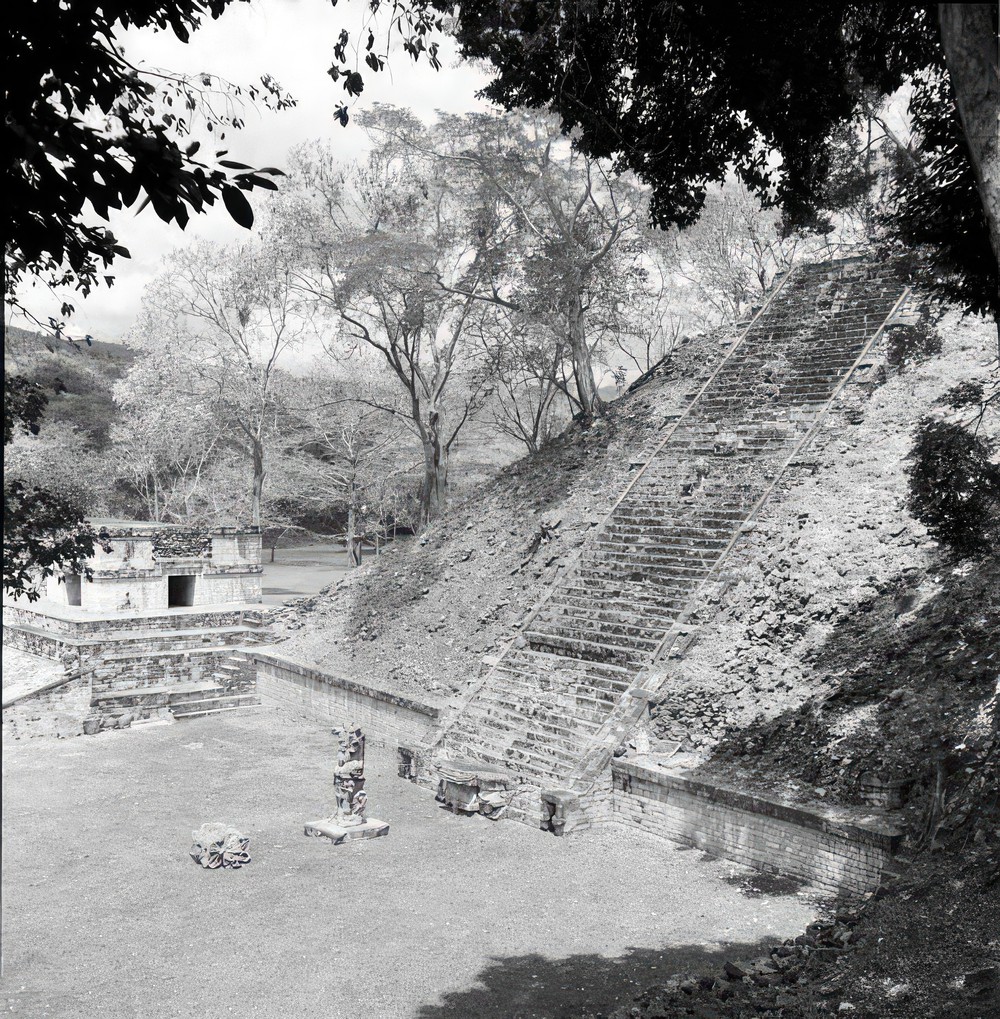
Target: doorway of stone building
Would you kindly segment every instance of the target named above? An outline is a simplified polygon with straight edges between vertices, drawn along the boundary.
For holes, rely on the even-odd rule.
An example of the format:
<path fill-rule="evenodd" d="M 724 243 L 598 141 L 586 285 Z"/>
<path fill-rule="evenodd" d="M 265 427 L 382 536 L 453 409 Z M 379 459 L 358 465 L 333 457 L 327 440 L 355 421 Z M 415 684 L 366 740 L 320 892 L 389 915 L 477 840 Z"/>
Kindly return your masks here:
<path fill-rule="evenodd" d="M 175 607 L 194 606 L 195 575 L 170 575 L 168 579 L 168 607 Z"/>
<path fill-rule="evenodd" d="M 67 602 L 68 606 L 81 606 L 82 602 L 82 595 L 81 576 L 78 574 L 64 574 L 66 588 Z"/>

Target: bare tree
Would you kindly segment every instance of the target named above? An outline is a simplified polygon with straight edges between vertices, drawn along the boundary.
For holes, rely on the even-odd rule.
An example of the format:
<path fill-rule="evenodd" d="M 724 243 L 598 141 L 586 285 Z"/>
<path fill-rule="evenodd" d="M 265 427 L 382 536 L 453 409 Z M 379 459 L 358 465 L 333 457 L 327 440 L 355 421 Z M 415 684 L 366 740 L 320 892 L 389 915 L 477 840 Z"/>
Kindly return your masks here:
<path fill-rule="evenodd" d="M 361 540 L 367 535 L 379 536 L 405 500 L 405 491 L 415 483 L 414 474 L 421 464 L 404 423 L 398 418 L 386 419 L 385 412 L 362 401 L 381 387 L 372 379 L 333 380 L 314 376 L 299 386 L 297 414 L 299 422 L 294 438 L 294 452 L 300 454 L 295 462 L 303 477 L 296 486 L 304 500 L 322 508 L 341 507 L 345 521 L 344 539 L 350 565 L 355 566 L 361 563 Z"/>
<path fill-rule="evenodd" d="M 489 405 L 495 425 L 500 432 L 524 444 L 529 454 L 537 452 L 551 437 L 560 421 L 566 422 L 569 415 L 559 415 L 556 401 L 561 392 L 568 392 L 565 375 L 567 351 L 559 342 L 553 345 L 547 329 L 526 323 L 521 316 L 508 310 L 490 319 L 487 328 L 479 328 L 476 338 L 484 353 L 484 368 L 490 391 Z"/>
<path fill-rule="evenodd" d="M 156 348 L 169 341 L 174 355 L 183 363 L 194 388 L 211 403 L 220 419 L 231 426 L 251 466 L 251 522 L 259 527 L 269 441 L 275 432 L 280 409 L 276 388 L 280 361 L 288 348 L 301 341 L 310 327 L 294 299 L 290 266 L 280 246 L 272 241 L 225 248 L 202 242 L 175 252 L 166 259 L 166 270 L 146 290 L 142 317 L 133 335 L 146 348 Z"/>
<path fill-rule="evenodd" d="M 449 458 L 460 431 L 483 402 L 483 373 L 477 370 L 469 328 L 485 311 L 485 301 L 501 300 L 492 287 L 492 265 L 489 260 L 490 224 L 470 192 L 469 182 L 446 172 L 444 166 L 399 143 L 397 133 L 383 132 L 382 141 L 363 165 L 343 170 L 327 149 L 312 146 L 293 158 L 295 193 L 282 209 L 286 229 L 300 237 L 302 256 L 295 273 L 298 291 L 316 301 L 339 324 L 336 338 L 326 342 L 326 350 L 341 361 L 364 349 L 376 352 L 398 385 L 394 398 L 364 397 L 366 403 L 404 421 L 419 440 L 423 453 L 422 524 L 437 515 L 447 499 Z M 404 115 L 389 111 L 395 125 Z M 409 131 L 420 129 L 410 121 Z"/>

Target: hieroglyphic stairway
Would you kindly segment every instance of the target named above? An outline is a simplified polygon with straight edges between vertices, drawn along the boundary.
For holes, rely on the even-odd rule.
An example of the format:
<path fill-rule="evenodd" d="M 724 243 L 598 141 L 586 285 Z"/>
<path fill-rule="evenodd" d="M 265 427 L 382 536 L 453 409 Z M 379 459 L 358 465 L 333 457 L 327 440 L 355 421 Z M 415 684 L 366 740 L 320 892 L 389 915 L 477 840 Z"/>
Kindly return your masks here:
<path fill-rule="evenodd" d="M 774 286 L 760 312 L 679 417 L 665 423 L 663 435 L 574 567 L 532 612 L 501 660 L 442 723 L 431 749 L 436 762 L 466 761 L 509 772 L 520 790 L 511 815 L 534 821 L 540 816 L 539 790 L 567 782 L 590 752 L 640 672 L 669 647 L 701 587 L 720 564 L 746 520 L 760 509 L 776 480 L 809 440 L 815 426 L 908 293 L 893 271 L 858 259 L 799 267 Z"/>

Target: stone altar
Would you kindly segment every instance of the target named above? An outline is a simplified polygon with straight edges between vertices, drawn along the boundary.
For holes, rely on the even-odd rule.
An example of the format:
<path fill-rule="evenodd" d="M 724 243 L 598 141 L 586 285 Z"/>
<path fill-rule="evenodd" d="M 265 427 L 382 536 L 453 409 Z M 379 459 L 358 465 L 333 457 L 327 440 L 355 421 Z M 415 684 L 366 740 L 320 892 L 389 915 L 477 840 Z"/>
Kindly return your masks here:
<path fill-rule="evenodd" d="M 511 776 L 478 762 L 449 760 L 435 762 L 439 781 L 436 799 L 454 813 L 463 814 L 481 813 L 492 820 L 499 820 L 506 812 L 513 795 L 509 788 Z"/>
<path fill-rule="evenodd" d="M 305 836 L 323 836 L 335 844 L 361 839 L 381 837 L 388 834 L 389 824 L 366 816 L 367 794 L 365 790 L 364 761 L 365 738 L 360 728 L 353 726 L 347 728 L 331 730 L 338 740 L 338 756 L 334 774 L 334 792 L 337 812 L 331 817 L 309 822 L 305 825 L 304 832 Z"/>

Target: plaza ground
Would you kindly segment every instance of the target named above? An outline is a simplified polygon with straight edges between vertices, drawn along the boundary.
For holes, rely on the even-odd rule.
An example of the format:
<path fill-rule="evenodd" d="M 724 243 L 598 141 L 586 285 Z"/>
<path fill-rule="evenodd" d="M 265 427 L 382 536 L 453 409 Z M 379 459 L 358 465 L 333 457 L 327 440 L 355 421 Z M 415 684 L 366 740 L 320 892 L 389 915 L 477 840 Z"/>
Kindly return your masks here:
<path fill-rule="evenodd" d="M 4 746 L 2 1003 L 6 1014 L 29 1017 L 324 1017 L 328 1019 L 540 1019 L 607 1010 L 674 972 L 755 952 L 756 945 L 798 934 L 815 914 L 816 900 L 808 891 L 760 897 L 743 895 L 733 866 L 617 826 L 564 841 L 519 824 L 458 817 L 441 809 L 428 792 L 398 778 L 390 751 L 369 747 L 367 771 L 372 815 L 391 823 L 389 837 L 342 847 L 302 835 L 303 823 L 331 812 L 334 741 L 326 727 L 267 708 L 256 713 L 140 727 L 66 740 L 39 738 Z M 192 831 L 206 821 L 227 821 L 251 836 L 252 864 L 239 871 L 202 871 L 188 856 Z"/>
<path fill-rule="evenodd" d="M 278 606 L 299 598 L 315 596 L 323 588 L 340 580 L 349 570 L 346 553 L 343 546 L 335 543 L 316 543 L 311 545 L 292 548 L 278 548 L 275 552 L 275 562 L 270 561 L 270 549 L 263 550 L 262 600 L 265 605 Z"/>

